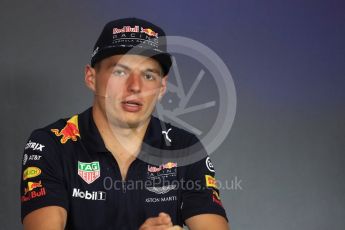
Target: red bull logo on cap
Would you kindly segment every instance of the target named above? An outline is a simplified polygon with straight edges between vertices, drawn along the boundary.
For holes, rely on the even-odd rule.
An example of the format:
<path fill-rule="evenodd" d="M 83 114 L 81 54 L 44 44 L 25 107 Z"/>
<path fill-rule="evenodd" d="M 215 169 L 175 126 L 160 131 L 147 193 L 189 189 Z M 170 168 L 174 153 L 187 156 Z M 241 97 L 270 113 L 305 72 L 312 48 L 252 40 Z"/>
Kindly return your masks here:
<path fill-rule="evenodd" d="M 150 28 L 145 28 L 141 27 L 141 33 L 144 33 L 152 37 L 154 37 L 158 38 L 158 33 L 157 33 Z"/>
<path fill-rule="evenodd" d="M 68 120 L 66 126 L 60 131 L 57 129 L 51 129 L 51 130 L 57 137 L 62 136 L 61 140 L 59 141 L 63 144 L 65 144 L 68 140 L 77 141 L 77 137 L 81 137 L 80 136 L 78 125 L 78 115 L 75 115 Z"/>
<path fill-rule="evenodd" d="M 113 28 L 113 34 L 116 34 L 128 32 L 134 33 L 132 32 L 139 32 L 139 26 L 133 26 L 135 27 L 128 26 L 124 26 L 121 28 Z"/>

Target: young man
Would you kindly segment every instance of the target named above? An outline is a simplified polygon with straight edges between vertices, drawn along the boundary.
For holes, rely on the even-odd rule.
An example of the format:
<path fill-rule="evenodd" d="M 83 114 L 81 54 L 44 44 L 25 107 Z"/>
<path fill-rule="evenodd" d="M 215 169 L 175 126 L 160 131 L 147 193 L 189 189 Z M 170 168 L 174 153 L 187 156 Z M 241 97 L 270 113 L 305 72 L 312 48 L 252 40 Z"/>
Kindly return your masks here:
<path fill-rule="evenodd" d="M 194 135 L 163 122 L 151 115 L 156 104 L 166 91 L 168 74 L 171 64 L 171 57 L 166 51 L 165 32 L 154 24 L 133 17 L 109 22 L 104 28 L 95 46 L 90 65 L 85 67 L 85 83 L 94 94 L 93 106 L 84 112 L 66 119 L 62 119 L 44 128 L 36 130 L 32 133 L 25 148 L 23 160 L 23 174 L 21 185 L 22 219 L 25 229 L 45 230 L 50 229 L 179 229 L 185 223 L 191 230 L 212 229 L 228 229 L 226 215 L 219 198 L 219 191 L 214 180 L 214 170 L 209 158 L 198 140 Z M 190 160 L 192 156 L 195 161 L 186 163 L 186 159 Z"/>

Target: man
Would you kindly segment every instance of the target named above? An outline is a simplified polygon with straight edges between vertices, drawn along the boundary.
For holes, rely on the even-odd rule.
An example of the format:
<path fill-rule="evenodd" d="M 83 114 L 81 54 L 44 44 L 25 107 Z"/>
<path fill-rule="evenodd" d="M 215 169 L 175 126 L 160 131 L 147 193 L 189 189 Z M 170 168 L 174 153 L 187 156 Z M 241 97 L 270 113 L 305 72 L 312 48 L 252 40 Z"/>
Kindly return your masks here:
<path fill-rule="evenodd" d="M 25 148 L 23 160 L 23 176 L 21 184 L 22 219 L 25 229 L 45 230 L 52 229 L 136 229 L 144 230 L 159 229 L 178 229 L 185 223 L 191 230 L 212 229 L 228 229 L 226 215 L 219 198 L 219 191 L 215 183 L 214 170 L 209 158 L 198 140 L 194 135 L 163 122 L 151 115 L 156 104 L 166 91 L 168 74 L 171 64 L 171 57 L 166 51 L 165 33 L 162 29 L 144 20 L 133 18 L 127 18 L 109 22 L 104 28 L 95 45 L 90 65 L 85 67 L 85 83 L 94 94 L 93 106 L 84 112 L 66 119 L 62 119 L 44 128 L 36 130 L 32 133 Z M 191 163 L 185 159 L 196 159 Z M 192 186 L 186 187 L 192 181 Z"/>

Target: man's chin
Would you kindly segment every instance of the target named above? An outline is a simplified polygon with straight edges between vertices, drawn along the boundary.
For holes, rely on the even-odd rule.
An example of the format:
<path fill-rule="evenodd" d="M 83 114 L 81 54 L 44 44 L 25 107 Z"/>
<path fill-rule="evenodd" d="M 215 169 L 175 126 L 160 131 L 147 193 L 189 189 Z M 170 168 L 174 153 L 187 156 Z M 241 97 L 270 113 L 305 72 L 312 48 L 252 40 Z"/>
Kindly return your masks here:
<path fill-rule="evenodd" d="M 141 122 L 137 120 L 127 119 L 125 120 L 123 120 L 120 125 L 123 128 L 138 128 L 140 126 Z"/>
<path fill-rule="evenodd" d="M 137 118 L 129 117 L 125 117 L 127 118 L 120 120 L 122 121 L 117 122 L 117 125 L 120 127 L 125 128 L 129 128 L 133 129 L 134 128 L 138 128 L 144 125 L 149 120 L 147 119 Z"/>
<path fill-rule="evenodd" d="M 108 121 L 112 124 L 110 125 L 115 126 L 123 128 L 137 128 L 146 124 L 148 123 L 152 115 L 146 112 L 136 113 L 125 112 L 121 110 L 116 110 L 118 111 L 108 111 L 107 115 L 108 117 Z"/>

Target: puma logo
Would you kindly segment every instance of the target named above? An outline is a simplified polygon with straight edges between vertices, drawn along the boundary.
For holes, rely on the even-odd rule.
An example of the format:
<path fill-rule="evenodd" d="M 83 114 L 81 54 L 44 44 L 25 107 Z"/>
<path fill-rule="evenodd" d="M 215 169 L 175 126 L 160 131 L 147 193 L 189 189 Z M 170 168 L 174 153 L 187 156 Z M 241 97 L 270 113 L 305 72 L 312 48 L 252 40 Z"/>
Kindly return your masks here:
<path fill-rule="evenodd" d="M 171 142 L 171 140 L 168 135 L 168 133 L 173 129 L 171 128 L 170 128 L 166 131 L 162 131 L 162 134 L 164 134 L 166 139 L 170 142 Z"/>

